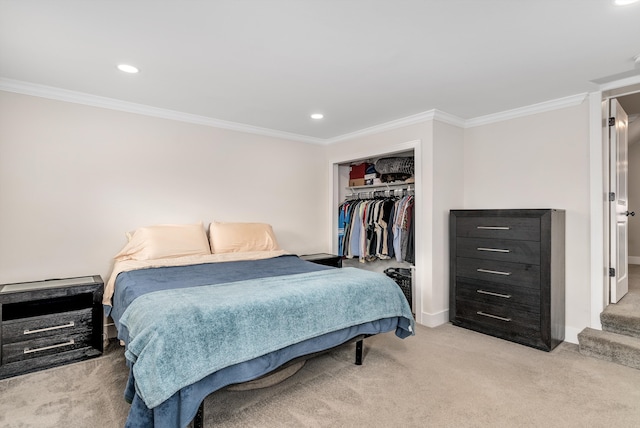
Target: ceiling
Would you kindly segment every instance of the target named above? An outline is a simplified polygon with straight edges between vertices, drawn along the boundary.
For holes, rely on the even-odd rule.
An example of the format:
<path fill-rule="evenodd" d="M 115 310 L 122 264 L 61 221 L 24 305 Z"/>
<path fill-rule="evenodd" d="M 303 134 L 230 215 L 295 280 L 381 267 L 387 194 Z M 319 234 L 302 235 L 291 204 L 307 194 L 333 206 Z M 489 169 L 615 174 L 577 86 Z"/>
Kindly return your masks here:
<path fill-rule="evenodd" d="M 640 75 L 640 65 L 633 60 L 640 52 L 640 3 L 615 8 L 610 0 L 413 0 L 393 1 L 371 0 L 222 0 L 216 1 L 0 0 L 0 81 L 7 84 L 32 84 L 113 99 L 291 135 L 295 140 L 321 142 L 436 109 L 466 120 L 596 90 L 607 82 Z M 128 76 L 115 68 L 118 63 L 134 64 L 142 72 Z M 308 116 L 317 111 L 325 114 L 324 120 L 313 120 Z"/>

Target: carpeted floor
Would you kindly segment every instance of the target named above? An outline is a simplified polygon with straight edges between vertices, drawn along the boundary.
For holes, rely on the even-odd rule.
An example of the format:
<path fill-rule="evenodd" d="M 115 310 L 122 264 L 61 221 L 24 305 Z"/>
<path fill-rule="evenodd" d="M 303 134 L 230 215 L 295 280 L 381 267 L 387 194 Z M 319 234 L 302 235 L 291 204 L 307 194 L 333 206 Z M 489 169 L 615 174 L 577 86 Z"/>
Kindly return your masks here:
<path fill-rule="evenodd" d="M 550 354 L 447 324 L 433 329 L 418 326 L 417 336 L 402 340 L 389 333 L 366 339 L 364 366 L 353 365 L 354 349 L 352 344 L 311 360 L 296 374 L 278 385 L 263 389 L 248 391 L 218 391 L 206 399 L 205 426 L 210 427 L 573 427 L 640 427 L 640 371 L 580 355 L 576 345 L 563 343 Z M 0 427 L 52 427 L 81 428 L 99 426 L 107 428 L 123 426 L 129 408 L 122 397 L 127 374 L 122 350 L 117 348 L 96 359 L 0 381 Z"/>
<path fill-rule="evenodd" d="M 640 293 L 640 265 L 636 264 L 632 264 L 634 265 L 629 265 L 629 292 Z"/>

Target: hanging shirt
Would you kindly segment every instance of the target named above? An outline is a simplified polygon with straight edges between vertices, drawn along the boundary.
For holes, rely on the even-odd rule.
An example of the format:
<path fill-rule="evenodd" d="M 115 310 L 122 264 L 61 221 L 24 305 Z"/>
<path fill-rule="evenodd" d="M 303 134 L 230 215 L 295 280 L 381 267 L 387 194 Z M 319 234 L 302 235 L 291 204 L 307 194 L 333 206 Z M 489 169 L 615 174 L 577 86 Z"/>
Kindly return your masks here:
<path fill-rule="evenodd" d="M 340 206 L 338 212 L 338 250 L 340 256 L 348 258 L 358 257 L 359 261 L 363 263 L 377 259 L 392 259 L 413 263 L 415 258 L 414 239 L 415 230 L 414 223 L 414 196 L 406 196 L 399 199 L 395 197 L 345 201 Z"/>

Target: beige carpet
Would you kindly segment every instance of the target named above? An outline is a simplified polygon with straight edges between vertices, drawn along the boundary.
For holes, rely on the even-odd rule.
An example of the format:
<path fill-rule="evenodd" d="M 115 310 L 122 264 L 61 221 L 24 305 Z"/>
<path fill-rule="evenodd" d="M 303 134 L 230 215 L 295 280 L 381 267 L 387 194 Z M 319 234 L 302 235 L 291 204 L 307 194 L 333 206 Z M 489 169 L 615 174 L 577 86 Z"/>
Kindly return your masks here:
<path fill-rule="evenodd" d="M 576 345 L 563 343 L 550 354 L 449 325 L 431 329 L 418 326 L 417 336 L 402 340 L 389 333 L 365 340 L 365 358 L 363 367 L 353 365 L 353 344 L 309 361 L 298 373 L 281 383 L 270 388 L 248 391 L 218 391 L 206 399 L 205 427 L 582 427 L 640 427 L 640 371 L 580 355 Z M 121 399 L 127 372 L 120 349 L 101 358 L 6 380 L 0 381 L 0 427 L 123 427 L 129 406 Z"/>
<path fill-rule="evenodd" d="M 640 265 L 629 265 L 629 291 L 617 304 L 609 304 L 599 316 L 602 323 L 602 330 L 597 330 L 590 328 L 586 328 L 578 334 L 580 352 L 584 355 L 620 364 L 640 370 Z"/>
<path fill-rule="evenodd" d="M 601 316 L 604 329 L 618 333 L 638 337 L 640 338 L 640 265 L 629 265 L 628 284 L 628 292 L 618 303 L 608 305 L 603 312 Z"/>

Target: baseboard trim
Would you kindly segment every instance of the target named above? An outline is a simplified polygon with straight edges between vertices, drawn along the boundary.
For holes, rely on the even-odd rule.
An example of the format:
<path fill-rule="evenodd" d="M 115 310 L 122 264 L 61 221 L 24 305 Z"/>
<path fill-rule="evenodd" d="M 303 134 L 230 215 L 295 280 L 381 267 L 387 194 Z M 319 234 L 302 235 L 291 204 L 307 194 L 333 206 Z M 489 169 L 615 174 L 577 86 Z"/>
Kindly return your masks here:
<path fill-rule="evenodd" d="M 445 324 L 449 322 L 449 311 L 448 309 L 434 314 L 422 312 L 420 318 L 418 322 L 422 325 L 429 327 L 436 327 Z"/>
<path fill-rule="evenodd" d="M 640 265 L 640 256 L 629 256 L 628 258 L 628 262 L 629 264 Z"/>
<path fill-rule="evenodd" d="M 575 344 L 579 344 L 578 339 L 578 334 L 583 330 L 572 327 L 565 326 L 565 341 L 571 343 Z"/>

